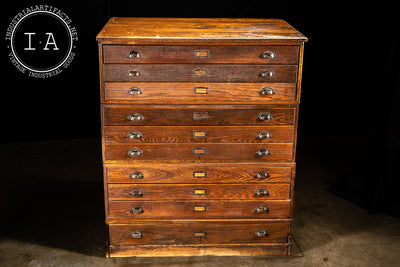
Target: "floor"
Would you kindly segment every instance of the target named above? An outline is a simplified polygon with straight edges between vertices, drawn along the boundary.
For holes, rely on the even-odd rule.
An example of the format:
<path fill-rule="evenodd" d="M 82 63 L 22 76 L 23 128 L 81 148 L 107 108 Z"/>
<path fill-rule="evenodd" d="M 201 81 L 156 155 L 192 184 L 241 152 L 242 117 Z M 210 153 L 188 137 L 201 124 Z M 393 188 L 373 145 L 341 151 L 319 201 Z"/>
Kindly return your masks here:
<path fill-rule="evenodd" d="M 105 259 L 104 254 L 105 238 L 102 194 L 100 141 L 96 138 L 6 144 L 0 144 L 0 159 L 3 165 L 0 171 L 2 182 L 0 189 L 1 212 L 0 231 L 0 266 L 173 266 L 373 266 L 400 266 L 400 220 L 383 214 L 372 215 L 348 201 L 332 194 L 327 190 L 333 182 L 341 163 L 332 159 L 321 159 L 318 155 L 319 145 L 307 146 L 307 140 L 316 140 L 312 137 L 299 140 L 297 177 L 295 191 L 295 206 L 294 227 L 295 247 L 294 256 L 288 257 L 192 257 L 170 258 L 121 258 Z"/>

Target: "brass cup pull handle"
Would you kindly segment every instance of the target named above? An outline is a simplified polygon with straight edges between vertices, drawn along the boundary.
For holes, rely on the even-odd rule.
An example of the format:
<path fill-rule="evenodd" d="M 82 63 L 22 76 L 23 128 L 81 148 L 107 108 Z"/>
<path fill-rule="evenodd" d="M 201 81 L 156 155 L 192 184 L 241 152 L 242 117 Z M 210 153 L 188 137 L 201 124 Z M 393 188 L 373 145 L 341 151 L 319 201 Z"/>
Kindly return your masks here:
<path fill-rule="evenodd" d="M 140 76 L 140 72 L 137 70 L 131 70 L 127 72 L 127 74 L 129 77 L 133 77 Z"/>
<path fill-rule="evenodd" d="M 260 179 L 265 179 L 270 177 L 269 173 L 266 171 L 262 171 L 258 172 L 255 176 L 255 178 Z"/>
<path fill-rule="evenodd" d="M 269 232 L 266 230 L 258 230 L 255 232 L 255 236 L 258 237 L 267 237 L 269 236 Z"/>
<path fill-rule="evenodd" d="M 134 149 L 130 149 L 127 154 L 128 154 L 128 156 L 134 157 L 141 156 L 143 155 L 143 151 L 139 149 L 135 148 Z"/>
<path fill-rule="evenodd" d="M 138 95 L 142 94 L 142 92 L 140 88 L 136 87 L 131 87 L 133 88 L 128 89 L 127 94 L 130 95 Z"/>
<path fill-rule="evenodd" d="M 269 208 L 265 206 L 260 206 L 254 209 L 256 210 L 253 210 L 257 213 L 267 213 L 269 212 Z"/>
<path fill-rule="evenodd" d="M 144 119 L 144 117 L 139 113 L 132 113 L 128 115 L 127 118 L 128 120 L 133 121 L 140 121 Z"/>
<path fill-rule="evenodd" d="M 268 139 L 272 138 L 272 137 L 271 133 L 270 133 L 266 131 L 262 131 L 257 134 L 257 139 L 263 140 L 264 139 Z"/>
<path fill-rule="evenodd" d="M 274 76 L 274 72 L 271 70 L 263 70 L 265 71 L 261 71 L 259 75 L 264 78 L 269 78 Z"/>
<path fill-rule="evenodd" d="M 141 132 L 137 131 L 132 131 L 128 133 L 127 137 L 130 139 L 141 139 L 143 136 Z"/>
<path fill-rule="evenodd" d="M 129 193 L 130 196 L 138 198 L 143 196 L 143 192 L 140 190 L 133 190 L 130 192 Z"/>
<path fill-rule="evenodd" d="M 132 58 L 137 58 L 141 57 L 141 53 L 138 51 L 133 51 L 135 50 L 131 51 L 132 52 L 128 53 L 127 57 Z"/>
<path fill-rule="evenodd" d="M 268 112 L 262 112 L 258 114 L 257 119 L 260 121 L 268 121 L 273 119 L 272 114 Z"/>
<path fill-rule="evenodd" d="M 274 52 L 270 51 L 265 51 L 261 53 L 260 56 L 262 58 L 268 59 L 272 59 L 276 57 L 276 54 Z"/>
<path fill-rule="evenodd" d="M 132 214 L 140 214 L 144 212 L 144 209 L 141 207 L 133 207 L 128 211 Z"/>
<path fill-rule="evenodd" d="M 259 189 L 255 192 L 255 196 L 261 197 L 269 195 L 269 192 L 265 189 Z"/>
<path fill-rule="evenodd" d="M 138 239 L 143 238 L 143 233 L 139 231 L 134 231 L 132 232 L 128 235 L 132 238 Z"/>
<path fill-rule="evenodd" d="M 262 157 L 271 155 L 271 152 L 267 149 L 260 149 L 256 151 L 256 156 L 258 157 Z"/>
<path fill-rule="evenodd" d="M 272 88 L 266 87 L 265 87 L 263 88 L 259 91 L 260 96 L 261 95 L 274 95 L 275 93 L 275 92 Z"/>
<path fill-rule="evenodd" d="M 135 172 L 130 173 L 129 177 L 132 179 L 143 179 L 144 176 L 143 173 L 142 173 L 138 171 L 133 171 Z"/>

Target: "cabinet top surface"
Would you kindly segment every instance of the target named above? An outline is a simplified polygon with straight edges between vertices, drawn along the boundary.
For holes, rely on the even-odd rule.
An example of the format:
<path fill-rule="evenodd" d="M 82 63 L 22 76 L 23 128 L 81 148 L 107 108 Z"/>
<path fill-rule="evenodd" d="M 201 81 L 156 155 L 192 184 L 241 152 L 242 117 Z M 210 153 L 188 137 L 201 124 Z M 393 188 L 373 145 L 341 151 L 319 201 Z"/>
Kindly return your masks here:
<path fill-rule="evenodd" d="M 237 42 L 241 43 L 246 42 L 269 42 L 273 41 L 286 42 L 302 42 L 307 41 L 307 38 L 286 22 L 280 19 L 217 18 L 140 18 L 112 17 L 97 36 L 97 40 L 117 43 L 138 41 L 138 43 L 165 43 L 174 42 L 178 43 L 191 42 L 203 42 L 207 43 L 220 42 Z"/>

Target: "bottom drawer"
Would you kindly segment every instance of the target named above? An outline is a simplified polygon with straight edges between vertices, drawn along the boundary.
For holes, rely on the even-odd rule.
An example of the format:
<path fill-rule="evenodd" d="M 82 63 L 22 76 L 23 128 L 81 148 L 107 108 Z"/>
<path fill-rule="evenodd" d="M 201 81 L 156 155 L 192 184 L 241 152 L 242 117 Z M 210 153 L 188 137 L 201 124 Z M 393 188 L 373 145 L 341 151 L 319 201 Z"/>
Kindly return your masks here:
<path fill-rule="evenodd" d="M 290 221 L 261 221 L 256 222 L 240 221 L 236 222 L 226 221 L 196 221 L 174 222 L 168 221 L 166 222 L 145 222 L 130 224 L 109 224 L 110 244 L 113 245 L 133 244 L 174 245 L 197 244 L 228 244 L 251 243 L 287 243 L 290 229 Z"/>

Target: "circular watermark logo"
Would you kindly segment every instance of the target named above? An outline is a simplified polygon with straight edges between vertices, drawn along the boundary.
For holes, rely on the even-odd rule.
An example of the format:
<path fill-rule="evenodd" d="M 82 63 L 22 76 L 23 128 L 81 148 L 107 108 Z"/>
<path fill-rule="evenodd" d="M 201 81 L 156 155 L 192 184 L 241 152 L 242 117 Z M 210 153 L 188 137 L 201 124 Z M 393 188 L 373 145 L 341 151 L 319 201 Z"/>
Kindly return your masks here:
<path fill-rule="evenodd" d="M 48 5 L 35 5 L 20 11 L 10 22 L 6 34 L 5 39 L 8 43 L 10 61 L 17 69 L 23 73 L 27 73 L 29 77 L 42 78 L 48 78 L 59 74 L 70 65 L 75 56 L 74 50 L 78 39 L 76 28 L 72 26 L 72 21 L 66 13 L 55 7 Z"/>

